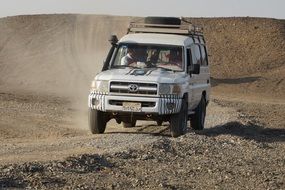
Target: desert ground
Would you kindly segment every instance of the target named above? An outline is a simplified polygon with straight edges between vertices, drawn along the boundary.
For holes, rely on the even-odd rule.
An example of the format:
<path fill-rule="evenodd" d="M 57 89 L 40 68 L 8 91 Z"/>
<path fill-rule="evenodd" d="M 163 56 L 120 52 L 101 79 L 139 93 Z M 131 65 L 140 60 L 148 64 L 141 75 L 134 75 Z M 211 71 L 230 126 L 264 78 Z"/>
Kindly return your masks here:
<path fill-rule="evenodd" d="M 93 135 L 89 132 L 87 118 L 87 98 L 91 80 L 101 68 L 109 47 L 108 38 L 110 34 L 117 34 L 119 38 L 125 34 L 129 21 L 140 18 L 89 15 L 41 15 L 0 18 L 0 189 L 285 189 L 285 33 L 285 20 L 258 18 L 188 18 L 195 24 L 203 26 L 208 46 L 211 74 L 212 93 L 206 119 L 206 129 L 202 131 L 195 131 L 189 128 L 186 134 L 178 138 L 171 138 L 168 123 L 158 126 L 153 121 L 142 121 L 134 128 L 125 129 L 114 121 L 108 122 L 106 134 Z"/>

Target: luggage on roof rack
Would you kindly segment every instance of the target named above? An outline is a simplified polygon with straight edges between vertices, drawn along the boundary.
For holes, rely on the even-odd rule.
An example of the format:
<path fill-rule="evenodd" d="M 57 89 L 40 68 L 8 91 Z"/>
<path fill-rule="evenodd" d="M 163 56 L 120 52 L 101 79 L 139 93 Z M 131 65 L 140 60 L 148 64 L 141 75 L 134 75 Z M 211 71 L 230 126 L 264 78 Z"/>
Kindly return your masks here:
<path fill-rule="evenodd" d="M 181 20 L 179 18 L 171 17 L 146 17 L 143 23 L 141 22 L 131 22 L 128 29 L 128 33 L 161 33 L 170 34 L 191 35 L 203 35 L 203 33 L 202 28 L 195 26 L 194 25 L 189 23 L 185 24 L 181 24 Z"/>
<path fill-rule="evenodd" d="M 176 17 L 145 17 L 144 19 L 144 23 L 149 24 L 158 24 L 173 25 L 181 25 L 181 19 Z"/>

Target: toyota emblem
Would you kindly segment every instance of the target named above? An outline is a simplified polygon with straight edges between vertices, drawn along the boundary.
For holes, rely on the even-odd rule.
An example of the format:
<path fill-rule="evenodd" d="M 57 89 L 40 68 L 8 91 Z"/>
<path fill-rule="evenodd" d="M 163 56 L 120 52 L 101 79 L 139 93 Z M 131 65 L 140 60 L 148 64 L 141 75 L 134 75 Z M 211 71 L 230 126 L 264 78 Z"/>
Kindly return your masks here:
<path fill-rule="evenodd" d="M 127 86 L 129 87 L 128 88 L 129 92 L 133 93 L 138 91 L 139 90 L 139 86 L 136 84 L 131 84 Z"/>

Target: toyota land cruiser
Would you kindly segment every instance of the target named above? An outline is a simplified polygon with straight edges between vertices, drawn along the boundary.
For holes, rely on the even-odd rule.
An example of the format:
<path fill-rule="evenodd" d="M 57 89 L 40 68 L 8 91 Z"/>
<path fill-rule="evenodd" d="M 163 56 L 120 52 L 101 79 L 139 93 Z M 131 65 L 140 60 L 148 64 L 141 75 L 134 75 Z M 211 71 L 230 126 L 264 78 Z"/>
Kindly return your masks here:
<path fill-rule="evenodd" d="M 184 134 L 187 127 L 188 120 L 190 120 L 190 126 L 195 130 L 203 130 L 206 113 L 206 107 L 209 101 L 210 91 L 210 76 L 206 44 L 201 28 L 195 26 L 178 18 L 168 17 L 146 17 L 143 22 L 131 22 L 127 34 L 118 41 L 117 36 L 111 36 L 110 41 L 112 46 L 105 61 L 101 72 L 97 74 L 92 82 L 88 101 L 89 109 L 89 125 L 90 129 L 93 134 L 104 133 L 108 121 L 113 118 L 119 123 L 123 122 L 123 127 L 134 127 L 137 120 L 155 120 L 159 126 L 164 122 L 170 122 L 170 130 L 173 137 L 177 137 Z"/>

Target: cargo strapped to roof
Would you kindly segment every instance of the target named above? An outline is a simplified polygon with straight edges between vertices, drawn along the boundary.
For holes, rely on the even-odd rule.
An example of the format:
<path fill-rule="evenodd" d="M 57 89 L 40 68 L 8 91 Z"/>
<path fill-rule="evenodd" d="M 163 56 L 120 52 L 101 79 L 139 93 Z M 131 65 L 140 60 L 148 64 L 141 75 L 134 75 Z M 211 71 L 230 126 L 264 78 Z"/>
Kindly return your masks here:
<path fill-rule="evenodd" d="M 183 25 L 173 25 L 157 24 L 153 24 L 139 23 L 131 22 L 128 29 L 128 33 L 160 33 L 171 34 L 190 35 L 203 35 L 203 33 L 202 28 L 195 26 L 191 24 Z"/>

